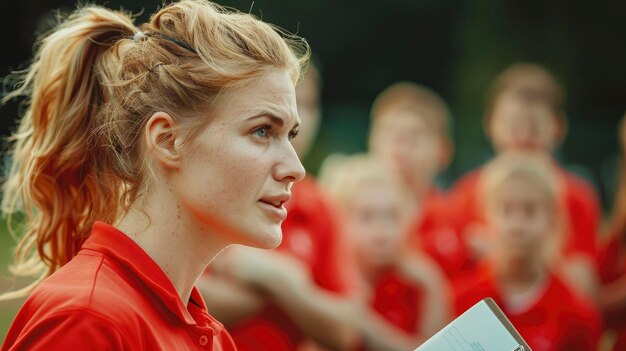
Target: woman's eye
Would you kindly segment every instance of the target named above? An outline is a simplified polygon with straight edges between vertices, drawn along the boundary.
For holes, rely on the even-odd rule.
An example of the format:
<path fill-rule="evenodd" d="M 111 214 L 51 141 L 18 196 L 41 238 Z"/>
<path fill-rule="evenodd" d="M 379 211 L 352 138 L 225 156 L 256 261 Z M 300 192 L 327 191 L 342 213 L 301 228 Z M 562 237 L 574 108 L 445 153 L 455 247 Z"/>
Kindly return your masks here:
<path fill-rule="evenodd" d="M 268 126 L 263 126 L 253 131 L 253 134 L 258 137 L 264 139 L 269 137 L 270 131 L 270 127 Z"/>
<path fill-rule="evenodd" d="M 289 140 L 291 140 L 295 138 L 297 136 L 299 131 L 298 130 L 294 130 L 289 133 Z"/>

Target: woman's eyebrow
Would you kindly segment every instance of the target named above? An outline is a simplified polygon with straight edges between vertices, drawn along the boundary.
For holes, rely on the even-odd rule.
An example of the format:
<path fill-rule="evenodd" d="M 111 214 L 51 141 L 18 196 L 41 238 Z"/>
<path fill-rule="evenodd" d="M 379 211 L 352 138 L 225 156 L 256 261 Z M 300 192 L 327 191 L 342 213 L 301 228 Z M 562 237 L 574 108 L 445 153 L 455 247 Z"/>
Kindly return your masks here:
<path fill-rule="evenodd" d="M 266 118 L 270 119 L 271 123 L 276 125 L 280 127 L 281 128 L 285 125 L 285 121 L 281 118 L 277 116 L 267 112 L 263 112 L 263 113 L 250 117 L 246 120 L 251 120 L 261 118 Z"/>

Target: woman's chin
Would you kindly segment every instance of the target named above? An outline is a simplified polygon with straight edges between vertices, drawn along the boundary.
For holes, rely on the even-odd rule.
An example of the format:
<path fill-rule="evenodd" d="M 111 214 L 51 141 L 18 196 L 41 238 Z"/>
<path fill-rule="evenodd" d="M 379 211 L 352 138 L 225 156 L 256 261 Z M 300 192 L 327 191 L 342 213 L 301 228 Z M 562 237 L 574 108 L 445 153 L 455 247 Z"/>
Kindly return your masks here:
<path fill-rule="evenodd" d="M 257 231 L 250 236 L 251 239 L 249 243 L 244 243 L 245 245 L 254 247 L 262 249 L 274 249 L 278 247 L 282 241 L 282 231 L 279 225 L 278 228 L 269 228 L 263 231 Z"/>

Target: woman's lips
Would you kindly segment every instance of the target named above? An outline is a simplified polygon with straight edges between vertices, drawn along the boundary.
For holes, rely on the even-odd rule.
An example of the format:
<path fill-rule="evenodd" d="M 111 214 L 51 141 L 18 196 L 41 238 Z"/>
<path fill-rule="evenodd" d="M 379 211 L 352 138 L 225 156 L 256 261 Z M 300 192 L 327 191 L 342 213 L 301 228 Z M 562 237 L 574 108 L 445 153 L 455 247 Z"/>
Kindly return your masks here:
<path fill-rule="evenodd" d="M 269 217 L 278 219 L 282 221 L 287 218 L 287 211 L 282 202 L 281 201 L 279 206 L 272 203 L 261 200 L 259 200 L 260 206 L 262 209 Z"/>

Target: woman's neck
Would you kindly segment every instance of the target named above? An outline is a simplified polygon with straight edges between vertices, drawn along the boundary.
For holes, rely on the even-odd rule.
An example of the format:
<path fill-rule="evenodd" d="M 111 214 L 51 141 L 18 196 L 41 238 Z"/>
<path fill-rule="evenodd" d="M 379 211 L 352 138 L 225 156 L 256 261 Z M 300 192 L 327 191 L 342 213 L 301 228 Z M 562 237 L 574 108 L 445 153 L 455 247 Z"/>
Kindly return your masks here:
<path fill-rule="evenodd" d="M 141 204 L 142 206 L 133 206 L 115 226 L 127 235 L 141 247 L 157 264 L 164 272 L 170 280 L 178 293 L 184 305 L 188 303 L 194 284 L 210 262 L 227 245 L 219 241 L 217 236 L 204 228 L 196 226 L 190 214 L 183 212 L 173 196 L 165 190 L 157 190 L 145 198 L 136 200 L 135 204 Z"/>

